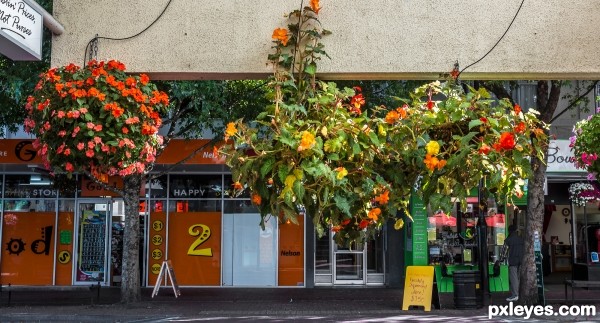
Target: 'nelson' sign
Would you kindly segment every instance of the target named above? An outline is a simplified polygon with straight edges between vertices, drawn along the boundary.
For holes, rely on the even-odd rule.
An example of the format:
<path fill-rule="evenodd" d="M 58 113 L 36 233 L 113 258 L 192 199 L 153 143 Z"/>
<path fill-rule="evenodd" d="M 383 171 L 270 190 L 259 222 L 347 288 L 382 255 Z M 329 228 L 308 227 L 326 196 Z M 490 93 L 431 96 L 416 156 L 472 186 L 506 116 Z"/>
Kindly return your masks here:
<path fill-rule="evenodd" d="M 43 19 L 42 14 L 36 11 L 24 0 L 0 0 L 0 53 L 13 60 L 26 61 L 30 61 L 41 60 L 42 41 L 43 29 Z"/>

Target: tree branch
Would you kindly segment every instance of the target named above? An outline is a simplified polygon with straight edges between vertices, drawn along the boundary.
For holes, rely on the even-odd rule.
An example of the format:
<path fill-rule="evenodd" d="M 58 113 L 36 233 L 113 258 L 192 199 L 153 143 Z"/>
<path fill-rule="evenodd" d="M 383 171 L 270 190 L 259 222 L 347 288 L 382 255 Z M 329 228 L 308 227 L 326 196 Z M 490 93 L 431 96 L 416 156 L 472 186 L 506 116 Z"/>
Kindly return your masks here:
<path fill-rule="evenodd" d="M 578 101 L 586 96 L 595 88 L 599 81 L 597 80 L 591 84 L 587 89 L 585 92 L 575 99 L 571 101 L 571 103 L 563 110 L 551 119 L 550 122 L 551 123 L 561 116 L 573 107 L 575 106 Z"/>

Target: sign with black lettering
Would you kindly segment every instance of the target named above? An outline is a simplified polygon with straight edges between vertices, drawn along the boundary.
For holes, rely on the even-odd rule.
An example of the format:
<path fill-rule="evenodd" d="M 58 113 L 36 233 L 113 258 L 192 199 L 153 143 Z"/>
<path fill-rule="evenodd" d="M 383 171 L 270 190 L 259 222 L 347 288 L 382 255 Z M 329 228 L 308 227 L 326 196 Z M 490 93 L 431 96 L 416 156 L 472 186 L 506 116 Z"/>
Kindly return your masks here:
<path fill-rule="evenodd" d="M 176 279 L 174 269 L 170 260 L 165 260 L 162 264 L 151 296 L 152 298 L 157 295 L 162 281 L 164 278 L 166 284 L 171 283 L 174 293 L 175 297 L 181 296 L 180 290 Z"/>
<path fill-rule="evenodd" d="M 434 266 L 408 266 L 406 275 L 402 306 L 402 310 L 409 310 L 409 306 L 422 306 L 426 312 L 431 310 L 434 273 Z"/>

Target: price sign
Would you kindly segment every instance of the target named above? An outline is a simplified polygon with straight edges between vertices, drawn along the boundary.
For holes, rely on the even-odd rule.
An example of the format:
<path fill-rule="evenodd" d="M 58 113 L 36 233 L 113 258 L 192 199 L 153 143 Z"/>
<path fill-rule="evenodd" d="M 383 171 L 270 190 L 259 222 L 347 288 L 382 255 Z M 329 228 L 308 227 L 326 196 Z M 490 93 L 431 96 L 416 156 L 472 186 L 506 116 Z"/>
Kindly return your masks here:
<path fill-rule="evenodd" d="M 158 231 L 157 232 L 162 230 L 164 226 L 162 221 L 158 220 L 157 220 L 152 223 L 152 229 L 153 227 L 154 231 Z"/>
<path fill-rule="evenodd" d="M 408 266 L 406 275 L 404 292 L 402 306 L 402 310 L 408 310 L 410 306 L 422 306 L 425 311 L 431 311 L 434 271 L 434 266 Z"/>

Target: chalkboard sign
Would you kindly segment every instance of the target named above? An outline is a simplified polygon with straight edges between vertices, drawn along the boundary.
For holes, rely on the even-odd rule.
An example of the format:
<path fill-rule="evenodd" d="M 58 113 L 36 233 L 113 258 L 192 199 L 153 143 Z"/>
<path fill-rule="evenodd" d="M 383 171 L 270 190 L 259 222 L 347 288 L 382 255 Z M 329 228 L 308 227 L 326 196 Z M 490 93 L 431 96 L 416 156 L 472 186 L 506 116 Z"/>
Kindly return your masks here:
<path fill-rule="evenodd" d="M 169 281 L 170 281 L 176 298 L 181 295 L 180 289 L 176 279 L 174 269 L 170 260 L 165 260 L 162 264 L 151 296 L 152 298 L 157 295 L 161 284 L 161 281 L 165 278 L 167 278 L 167 285 Z"/>
<path fill-rule="evenodd" d="M 404 292 L 402 306 L 402 310 L 409 310 L 409 306 L 422 306 L 425 311 L 431 311 L 434 270 L 434 266 L 408 266 L 406 275 Z"/>

